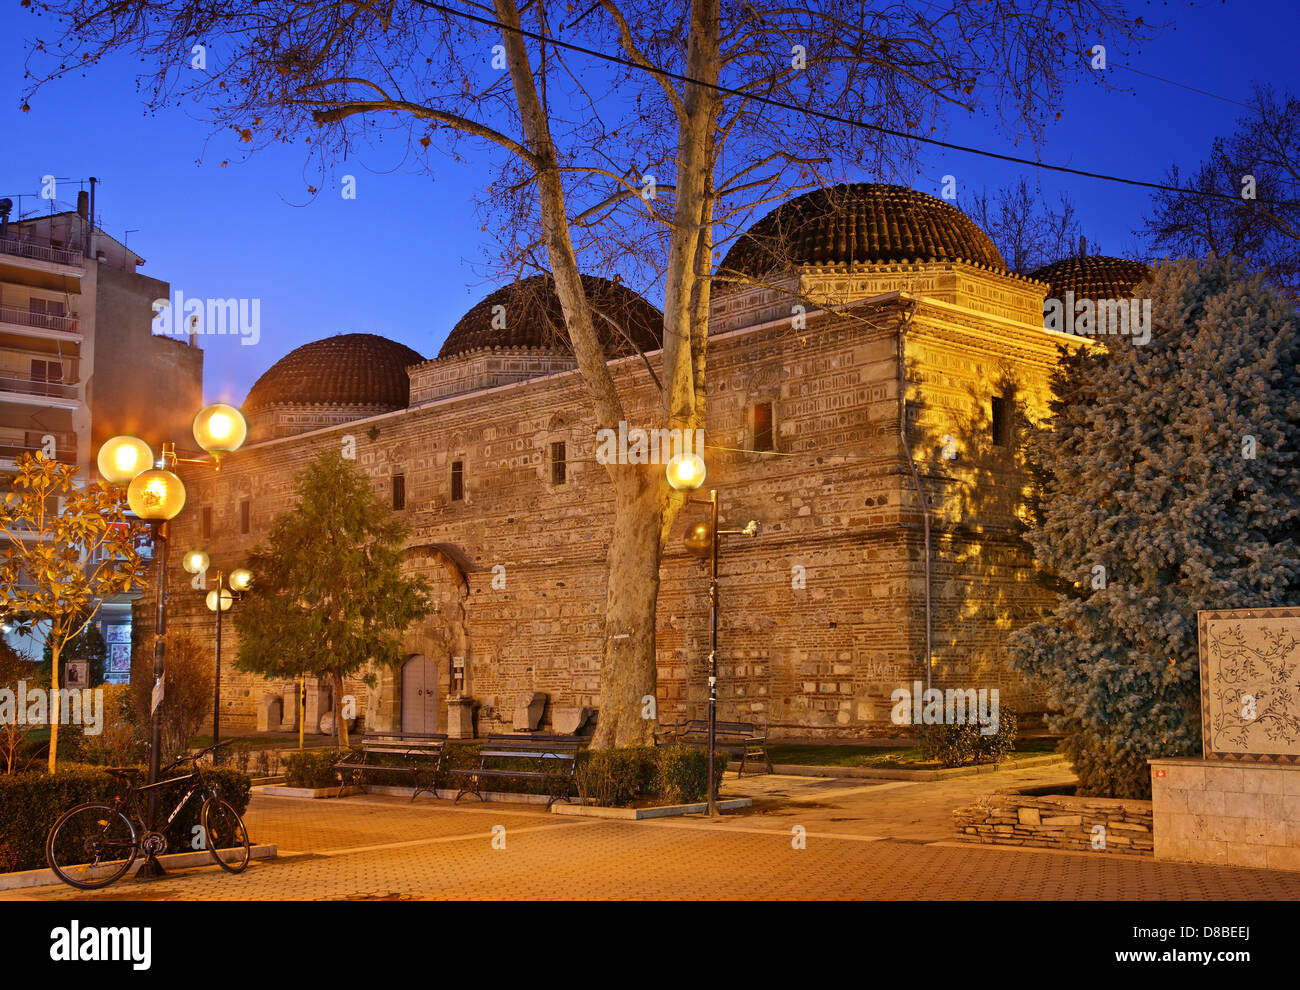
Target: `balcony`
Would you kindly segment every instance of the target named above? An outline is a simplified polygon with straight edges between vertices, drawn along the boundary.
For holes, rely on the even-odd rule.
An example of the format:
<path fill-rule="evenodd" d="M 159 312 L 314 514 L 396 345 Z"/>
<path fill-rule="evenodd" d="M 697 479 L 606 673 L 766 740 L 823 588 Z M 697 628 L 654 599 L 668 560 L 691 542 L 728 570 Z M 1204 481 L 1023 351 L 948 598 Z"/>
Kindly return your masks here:
<path fill-rule="evenodd" d="M 0 370 L 0 398 L 7 398 L 32 405 L 31 399 L 36 398 L 54 399 L 62 403 L 70 402 L 75 406 L 80 397 L 80 386 L 78 382 L 55 381 L 34 376 L 23 376 Z"/>
<path fill-rule="evenodd" d="M 77 439 L 75 434 L 51 431 L 44 434 L 31 431 L 8 431 L 0 430 L 0 469 L 11 469 L 19 457 L 29 453 L 45 450 L 44 436 L 53 436 L 55 443 L 55 452 L 54 459 L 65 464 L 77 464 Z"/>
<path fill-rule="evenodd" d="M 0 306 L 0 325 L 5 324 L 22 328 L 70 334 L 79 334 L 79 317 L 49 315 L 9 306 Z"/>
<path fill-rule="evenodd" d="M 80 251 L 59 248 L 33 241 L 10 238 L 0 238 L 0 253 L 58 264 L 81 268 L 84 264 L 84 258 Z"/>

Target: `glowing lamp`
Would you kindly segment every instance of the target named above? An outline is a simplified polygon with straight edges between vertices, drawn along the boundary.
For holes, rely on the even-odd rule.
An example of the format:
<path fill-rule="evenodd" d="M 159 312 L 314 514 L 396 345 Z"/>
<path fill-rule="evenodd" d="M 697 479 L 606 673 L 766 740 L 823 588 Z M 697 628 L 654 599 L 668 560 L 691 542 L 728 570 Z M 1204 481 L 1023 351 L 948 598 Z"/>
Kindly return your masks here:
<path fill-rule="evenodd" d="M 703 458 L 696 454 L 678 454 L 671 458 L 666 467 L 667 481 L 674 490 L 696 490 L 703 484 L 707 474 L 707 469 Z"/>
<path fill-rule="evenodd" d="M 208 554 L 201 550 L 192 550 L 187 553 L 182 560 L 183 568 L 189 573 L 194 574 L 198 574 L 207 570 L 210 564 L 210 559 Z"/>
<path fill-rule="evenodd" d="M 693 556 L 702 558 L 710 556 L 712 550 L 712 534 L 710 524 L 705 522 L 697 522 L 690 527 L 685 534 L 684 541 L 686 551 Z"/>
<path fill-rule="evenodd" d="M 161 469 L 151 469 L 136 475 L 128 485 L 127 497 L 130 508 L 140 519 L 151 521 L 166 521 L 175 517 L 184 506 L 186 496 L 183 482 L 174 473 Z"/>
<path fill-rule="evenodd" d="M 127 484 L 138 474 L 153 467 L 154 455 L 148 444 L 138 438 L 130 436 L 115 436 L 106 441 L 101 447 L 97 457 L 97 466 L 102 476 L 112 484 Z"/>
<path fill-rule="evenodd" d="M 193 432 L 196 442 L 206 451 L 216 454 L 228 453 L 237 450 L 245 441 L 247 434 L 247 424 L 239 410 L 227 404 L 217 403 L 204 408 L 195 418 L 193 425 Z"/>
<path fill-rule="evenodd" d="M 209 592 L 206 598 L 206 604 L 208 609 L 213 612 L 217 611 L 219 601 L 221 612 L 228 611 L 233 605 L 233 595 L 230 590 L 223 588 L 218 591 L 215 589 Z"/>
<path fill-rule="evenodd" d="M 229 587 L 236 592 L 242 592 L 248 589 L 251 584 L 253 577 L 252 572 L 245 568 L 238 568 L 230 573 L 228 580 Z"/>

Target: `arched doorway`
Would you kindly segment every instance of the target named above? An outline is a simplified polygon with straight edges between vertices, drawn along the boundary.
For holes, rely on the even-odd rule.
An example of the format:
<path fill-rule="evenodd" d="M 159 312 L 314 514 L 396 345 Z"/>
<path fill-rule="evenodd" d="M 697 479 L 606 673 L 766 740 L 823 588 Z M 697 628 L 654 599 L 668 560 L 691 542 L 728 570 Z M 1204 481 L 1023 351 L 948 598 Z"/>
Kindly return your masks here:
<path fill-rule="evenodd" d="M 401 732 L 406 733 L 436 733 L 439 726 L 439 673 L 437 665 L 422 654 L 415 654 L 410 657 L 402 667 L 401 678 Z"/>

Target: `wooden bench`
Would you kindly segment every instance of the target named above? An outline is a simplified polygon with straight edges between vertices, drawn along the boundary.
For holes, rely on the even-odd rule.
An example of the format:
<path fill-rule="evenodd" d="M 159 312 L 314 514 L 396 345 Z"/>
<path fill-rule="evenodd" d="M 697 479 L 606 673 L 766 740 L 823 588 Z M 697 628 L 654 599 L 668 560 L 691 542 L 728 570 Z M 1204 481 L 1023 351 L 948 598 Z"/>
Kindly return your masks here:
<path fill-rule="evenodd" d="M 717 751 L 740 757 L 738 776 L 743 776 L 746 761 L 758 761 L 766 765 L 768 774 L 773 772 L 773 766 L 766 750 L 766 726 L 750 723 L 717 721 L 716 726 L 715 747 Z M 694 719 L 662 727 L 655 733 L 656 746 L 671 745 L 683 745 L 707 749 L 708 739 L 708 720 Z"/>
<path fill-rule="evenodd" d="M 339 792 L 340 796 L 350 777 L 363 783 L 367 772 L 385 772 L 411 775 L 415 787 L 411 801 L 422 791 L 436 795 L 436 779 L 445 758 L 447 736 L 443 734 L 389 733 L 368 733 L 363 735 L 358 749 L 334 766 L 341 782 Z M 373 756 L 397 756 L 402 758 L 399 764 L 387 764 L 370 762 Z"/>
<path fill-rule="evenodd" d="M 451 767 L 449 773 L 464 780 L 455 801 L 468 793 L 485 800 L 481 788 L 483 780 L 501 779 L 537 780 L 545 784 L 548 796 L 547 809 L 557 800 L 567 801 L 573 796 L 578 755 L 586 745 L 586 740 L 574 736 L 540 735 L 490 735 L 467 767 Z"/>

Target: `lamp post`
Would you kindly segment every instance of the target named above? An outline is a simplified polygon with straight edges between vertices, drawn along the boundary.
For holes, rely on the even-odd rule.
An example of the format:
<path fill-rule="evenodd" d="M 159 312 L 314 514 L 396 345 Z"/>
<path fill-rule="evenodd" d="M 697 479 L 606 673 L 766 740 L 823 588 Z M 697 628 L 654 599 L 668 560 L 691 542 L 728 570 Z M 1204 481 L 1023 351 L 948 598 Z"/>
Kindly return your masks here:
<path fill-rule="evenodd" d="M 208 609 L 216 614 L 214 679 L 213 746 L 220 743 L 220 690 L 223 613 L 230 609 L 243 592 L 247 590 L 252 580 L 252 573 L 244 568 L 237 568 L 227 575 L 218 570 L 216 578 L 216 587 L 207 593 L 205 601 Z M 189 574 L 202 575 L 208 570 L 210 559 L 207 553 L 200 549 L 188 552 L 183 559 L 183 567 Z M 200 587 L 207 586 L 205 581 Z"/>
<path fill-rule="evenodd" d="M 154 544 L 158 547 L 154 666 L 155 679 L 151 701 L 151 738 L 149 764 L 149 784 L 157 784 L 160 770 L 161 718 L 160 711 L 165 689 L 164 672 L 165 650 L 164 643 L 168 538 L 167 523 L 178 515 L 185 503 L 185 486 L 173 470 L 178 462 L 208 464 L 219 470 L 222 456 L 239 448 L 247 435 L 247 427 L 242 415 L 235 407 L 219 403 L 203 408 L 193 422 L 194 437 L 201 448 L 208 452 L 209 457 L 200 459 L 178 458 L 173 442 L 164 443 L 161 457 L 155 462 L 152 450 L 146 442 L 133 436 L 114 436 L 102 445 L 97 456 L 97 464 L 102 476 L 110 483 L 127 485 L 128 504 L 137 517 L 150 523 Z M 161 875 L 165 872 L 151 851 L 138 874 L 144 877 Z M 156 791 L 150 789 L 148 804 L 151 826 L 156 815 Z"/>
<path fill-rule="evenodd" d="M 708 720 L 708 767 L 707 804 L 709 817 L 717 816 L 715 754 L 717 715 L 717 646 L 719 593 L 718 578 L 718 551 L 719 537 L 729 535 L 757 536 L 758 522 L 751 520 L 742 530 L 719 530 L 719 504 L 716 489 L 711 489 L 707 500 L 687 497 L 687 503 L 710 505 L 709 522 L 698 522 L 688 528 L 684 538 L 685 549 L 693 556 L 710 559 L 709 601 L 710 605 L 710 630 Z M 697 454 L 679 454 L 670 460 L 667 470 L 668 483 L 676 490 L 694 490 L 702 485 L 707 472 L 704 462 Z"/>

